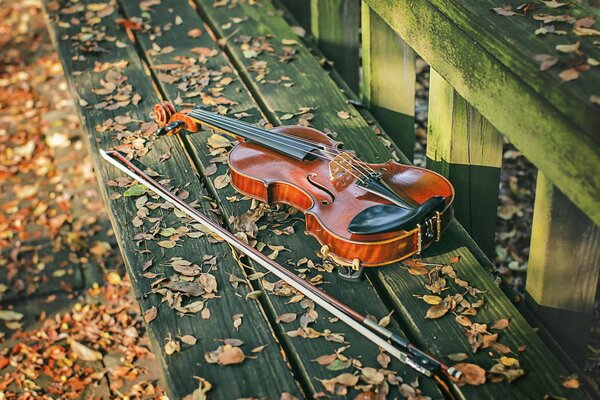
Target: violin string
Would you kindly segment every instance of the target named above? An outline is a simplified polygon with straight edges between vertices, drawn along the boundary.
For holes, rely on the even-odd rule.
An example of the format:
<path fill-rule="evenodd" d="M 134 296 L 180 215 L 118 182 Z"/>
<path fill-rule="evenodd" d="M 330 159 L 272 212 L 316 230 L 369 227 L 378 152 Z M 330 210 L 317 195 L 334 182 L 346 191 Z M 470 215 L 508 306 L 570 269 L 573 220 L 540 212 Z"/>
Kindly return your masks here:
<path fill-rule="evenodd" d="M 252 130 L 256 133 L 273 135 L 276 138 L 280 136 L 286 137 L 294 142 L 301 142 L 313 146 L 313 150 L 321 150 L 333 152 L 337 156 L 344 154 L 350 154 L 351 160 L 350 165 L 360 176 L 367 177 L 372 174 L 377 173 L 366 163 L 357 158 L 352 152 L 340 150 L 336 147 L 323 144 L 312 140 L 290 135 L 284 132 L 275 132 L 262 128 L 255 127 L 242 121 L 237 121 L 232 118 L 222 116 L 202 110 L 204 115 L 199 115 L 198 110 L 194 110 L 189 114 L 201 121 L 208 119 L 212 119 L 222 124 L 226 124 L 241 129 L 247 129 Z M 312 153 L 313 155 L 333 162 L 359 180 L 364 182 L 347 168 L 332 158 L 320 156 L 319 154 Z M 303 150 L 301 147 L 280 141 L 281 144 L 299 150 Z M 356 165 L 360 166 L 363 170 L 362 172 Z"/>
<path fill-rule="evenodd" d="M 232 126 L 239 129 L 250 129 L 261 134 L 267 133 L 273 137 L 283 136 L 278 132 L 274 132 L 264 129 L 257 128 L 244 124 L 236 124 L 236 121 L 230 118 L 221 120 L 217 118 L 218 123 L 226 129 L 231 129 Z M 358 175 L 354 174 L 349 168 L 343 165 L 334 158 L 336 157 L 331 158 L 325 155 L 322 155 L 310 152 L 314 156 L 319 157 L 334 163 L 358 180 L 364 183 L 364 181 L 360 176 L 366 178 L 369 176 L 355 166 L 352 161 L 349 165 Z M 191 116 L 199 120 L 201 124 L 211 124 L 212 112 L 205 116 L 193 112 L 189 112 Z M 343 154 L 340 150 L 333 147 L 319 144 L 319 146 L 313 146 L 312 150 L 325 150 L 329 149 L 337 151 L 337 155 Z M 279 141 L 282 145 L 299 150 L 305 150 L 301 147 L 280 141 Z M 297 137 L 290 135 L 284 135 L 296 142 Z M 277 142 L 277 138 L 273 141 Z M 214 122 L 216 120 L 212 118 Z M 344 152 L 351 154 L 350 152 Z"/>

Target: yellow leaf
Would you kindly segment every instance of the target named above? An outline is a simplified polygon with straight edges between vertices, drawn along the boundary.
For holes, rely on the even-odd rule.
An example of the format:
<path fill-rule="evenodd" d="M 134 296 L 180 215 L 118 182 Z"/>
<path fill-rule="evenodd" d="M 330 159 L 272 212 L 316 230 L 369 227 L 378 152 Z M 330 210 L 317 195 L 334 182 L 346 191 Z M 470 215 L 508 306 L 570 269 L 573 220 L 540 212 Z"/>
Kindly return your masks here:
<path fill-rule="evenodd" d="M 516 358 L 503 356 L 500 358 L 500 362 L 504 365 L 508 367 L 510 367 L 517 364 L 518 366 L 518 361 Z"/>
<path fill-rule="evenodd" d="M 432 295 L 424 295 L 423 297 L 422 295 L 422 300 L 426 302 L 427 304 L 434 305 L 438 304 L 442 302 L 442 298 L 438 296 Z"/>
<path fill-rule="evenodd" d="M 580 42 L 579 41 L 573 44 L 568 44 L 558 45 L 554 48 L 558 51 L 565 53 L 569 53 L 574 52 L 578 50 L 580 46 Z"/>

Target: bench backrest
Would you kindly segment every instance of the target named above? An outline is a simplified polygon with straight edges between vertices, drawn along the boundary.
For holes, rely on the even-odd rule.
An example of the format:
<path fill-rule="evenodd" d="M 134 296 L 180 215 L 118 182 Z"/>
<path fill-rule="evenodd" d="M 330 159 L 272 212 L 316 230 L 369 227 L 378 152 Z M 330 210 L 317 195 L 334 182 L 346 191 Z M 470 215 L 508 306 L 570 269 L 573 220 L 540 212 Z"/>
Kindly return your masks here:
<path fill-rule="evenodd" d="M 405 1 L 377 0 L 312 0 L 310 9 L 303 1 L 283 0 L 290 11 L 312 34 L 318 46 L 351 89 L 360 93 L 362 100 L 408 158 L 412 159 L 415 139 L 414 122 L 415 98 L 415 53 L 431 65 L 427 142 L 427 167 L 442 173 L 452 181 L 457 190 L 456 217 L 488 256 L 493 259 L 500 173 L 504 135 L 539 169 L 528 271 L 527 290 L 531 304 L 563 343 L 582 338 L 565 337 L 560 327 L 551 326 L 558 309 L 589 315 L 593 306 L 598 279 L 600 230 L 600 99 L 600 74 L 596 66 L 600 57 L 592 11 L 578 4 L 566 4 L 555 9 L 541 2 L 519 9 L 517 3 L 500 7 L 496 1 L 442 0 Z"/>

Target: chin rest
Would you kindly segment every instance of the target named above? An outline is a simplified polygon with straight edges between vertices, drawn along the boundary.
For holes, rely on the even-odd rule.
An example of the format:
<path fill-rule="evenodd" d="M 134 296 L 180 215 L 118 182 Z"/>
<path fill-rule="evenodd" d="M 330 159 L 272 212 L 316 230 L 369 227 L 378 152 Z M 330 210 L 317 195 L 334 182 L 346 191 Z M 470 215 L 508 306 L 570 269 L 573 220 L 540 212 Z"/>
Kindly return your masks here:
<path fill-rule="evenodd" d="M 374 234 L 402 230 L 409 230 L 414 228 L 417 224 L 421 223 L 429 216 L 437 211 L 443 211 L 445 200 L 443 196 L 434 196 L 429 199 L 414 209 L 408 209 L 400 207 L 396 205 L 380 205 L 372 206 L 362 211 L 353 218 L 348 227 L 348 231 L 353 234 Z"/>

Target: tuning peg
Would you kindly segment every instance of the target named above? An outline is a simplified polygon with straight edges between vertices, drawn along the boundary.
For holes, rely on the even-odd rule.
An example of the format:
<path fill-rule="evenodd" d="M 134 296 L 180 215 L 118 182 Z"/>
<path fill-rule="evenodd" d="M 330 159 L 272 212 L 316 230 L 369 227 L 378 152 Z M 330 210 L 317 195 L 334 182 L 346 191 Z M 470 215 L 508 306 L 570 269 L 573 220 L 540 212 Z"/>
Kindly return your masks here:
<path fill-rule="evenodd" d="M 173 135 L 185 125 L 185 121 L 175 121 L 163 126 L 157 130 L 157 134 L 158 136 L 169 135 Z"/>

